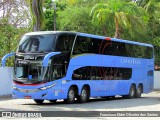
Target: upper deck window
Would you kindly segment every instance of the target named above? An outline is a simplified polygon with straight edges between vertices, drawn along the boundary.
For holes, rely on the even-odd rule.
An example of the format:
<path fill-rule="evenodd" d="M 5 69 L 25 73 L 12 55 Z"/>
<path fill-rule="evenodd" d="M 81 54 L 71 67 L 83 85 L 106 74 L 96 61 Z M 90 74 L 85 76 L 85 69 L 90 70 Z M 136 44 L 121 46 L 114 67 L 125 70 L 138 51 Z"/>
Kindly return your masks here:
<path fill-rule="evenodd" d="M 71 34 L 62 34 L 58 36 L 57 40 L 56 47 L 55 51 L 59 51 L 63 52 L 66 51 L 70 52 L 72 50 L 73 42 L 75 38 L 75 35 Z"/>
<path fill-rule="evenodd" d="M 111 41 L 105 40 L 94 38 L 86 37 L 82 36 L 78 36 L 76 40 L 73 52 L 73 55 L 82 54 L 90 53 L 93 54 L 99 54 L 115 56 L 129 57 L 138 58 L 152 59 L 153 57 L 153 49 L 152 47 L 144 46 L 136 44 L 124 43 L 125 42 Z"/>
<path fill-rule="evenodd" d="M 53 46 L 55 42 L 56 35 L 48 34 L 44 35 L 29 35 L 23 36 L 21 40 L 19 45 L 18 52 L 24 52 L 22 53 L 31 52 L 49 52 L 53 51 Z"/>

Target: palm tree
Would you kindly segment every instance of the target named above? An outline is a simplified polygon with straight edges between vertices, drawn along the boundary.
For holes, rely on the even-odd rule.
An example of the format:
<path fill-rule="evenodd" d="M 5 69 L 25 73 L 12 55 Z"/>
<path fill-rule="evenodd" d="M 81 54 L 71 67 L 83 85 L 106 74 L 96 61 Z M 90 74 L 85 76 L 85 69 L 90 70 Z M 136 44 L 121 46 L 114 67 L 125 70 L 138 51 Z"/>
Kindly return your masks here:
<path fill-rule="evenodd" d="M 41 30 L 42 27 L 44 22 L 44 19 L 42 7 L 42 0 L 30 0 L 30 8 L 33 21 L 33 31 L 37 31 Z"/>
<path fill-rule="evenodd" d="M 135 28 L 143 32 L 145 29 L 145 24 L 148 22 L 146 22 L 148 19 L 146 13 L 143 9 L 144 8 L 139 7 L 133 2 L 125 2 L 125 0 L 107 0 L 109 1 L 105 4 L 99 3 L 101 4 L 97 4 L 92 8 L 91 12 L 92 20 L 97 22 L 98 20 L 99 24 L 104 24 L 111 23 L 113 24 L 115 29 L 115 33 L 114 37 L 116 38 L 120 38 L 122 34 L 123 29 L 128 29 L 131 35 L 133 34 L 132 29 Z"/>
<path fill-rule="evenodd" d="M 134 2 L 139 6 L 144 7 L 152 1 L 154 0 L 133 0 L 133 2 Z"/>

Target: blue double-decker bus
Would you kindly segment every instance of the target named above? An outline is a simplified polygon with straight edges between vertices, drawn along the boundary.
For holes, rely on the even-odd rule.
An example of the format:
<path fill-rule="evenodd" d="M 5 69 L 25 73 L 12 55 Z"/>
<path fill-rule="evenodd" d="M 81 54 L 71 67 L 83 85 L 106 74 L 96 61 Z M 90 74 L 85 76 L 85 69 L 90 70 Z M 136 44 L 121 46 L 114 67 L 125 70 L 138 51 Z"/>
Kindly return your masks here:
<path fill-rule="evenodd" d="M 13 98 L 17 98 L 32 99 L 37 103 L 43 103 L 44 100 L 48 100 L 51 102 L 55 102 L 59 99 L 64 99 L 65 102 L 70 103 L 74 103 L 76 99 L 81 103 L 85 103 L 92 97 L 113 97 L 117 95 L 122 96 L 126 98 L 140 98 L 142 93 L 148 93 L 153 90 L 154 76 L 154 54 L 152 45 L 143 43 L 124 40 L 102 36 L 88 34 L 76 32 L 58 31 L 42 31 L 38 32 L 33 32 L 25 34 L 20 41 L 17 51 L 14 53 L 10 53 L 6 55 L 2 58 L 2 66 L 5 66 L 6 60 L 8 57 L 15 56 L 14 75 L 12 87 L 12 94 Z"/>

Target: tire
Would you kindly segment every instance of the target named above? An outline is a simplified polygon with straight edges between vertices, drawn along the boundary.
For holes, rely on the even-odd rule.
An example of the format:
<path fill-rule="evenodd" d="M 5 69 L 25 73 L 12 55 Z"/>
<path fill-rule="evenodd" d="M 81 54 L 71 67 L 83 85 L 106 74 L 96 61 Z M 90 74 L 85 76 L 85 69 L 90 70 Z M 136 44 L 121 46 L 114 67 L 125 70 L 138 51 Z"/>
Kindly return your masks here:
<path fill-rule="evenodd" d="M 34 99 L 34 101 L 38 104 L 42 104 L 44 100 Z"/>
<path fill-rule="evenodd" d="M 122 97 L 125 99 L 129 98 L 128 97 L 128 95 L 123 95 Z"/>
<path fill-rule="evenodd" d="M 143 86 L 139 85 L 136 91 L 136 98 L 140 98 L 143 90 L 142 91 L 142 87 Z"/>
<path fill-rule="evenodd" d="M 78 98 L 78 102 L 82 103 L 86 103 L 88 101 L 89 97 L 90 97 L 89 92 L 86 86 L 84 86 L 81 91 L 80 97 L 79 95 Z"/>
<path fill-rule="evenodd" d="M 48 100 L 52 103 L 54 103 L 58 100 Z"/>
<path fill-rule="evenodd" d="M 74 87 L 71 86 L 68 91 L 67 97 L 68 98 L 64 100 L 66 103 L 71 104 L 75 102 L 76 93 Z"/>
<path fill-rule="evenodd" d="M 129 99 L 135 98 L 136 93 L 136 89 L 134 85 L 131 85 L 128 96 L 126 97 Z"/>

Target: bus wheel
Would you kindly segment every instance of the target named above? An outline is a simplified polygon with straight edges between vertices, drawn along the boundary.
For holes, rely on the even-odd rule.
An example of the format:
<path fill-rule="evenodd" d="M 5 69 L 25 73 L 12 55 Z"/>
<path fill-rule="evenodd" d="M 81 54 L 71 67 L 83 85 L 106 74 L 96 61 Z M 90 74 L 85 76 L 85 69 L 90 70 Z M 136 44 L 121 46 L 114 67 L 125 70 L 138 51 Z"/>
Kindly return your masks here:
<path fill-rule="evenodd" d="M 78 96 L 78 101 L 81 103 L 86 103 L 88 100 L 89 96 L 89 92 L 86 86 L 84 86 L 81 91 L 81 93 L 79 97 Z"/>
<path fill-rule="evenodd" d="M 34 101 L 38 104 L 42 104 L 44 100 L 34 99 Z"/>
<path fill-rule="evenodd" d="M 54 103 L 58 100 L 48 100 L 52 103 Z"/>
<path fill-rule="evenodd" d="M 136 91 L 136 98 L 140 98 L 142 93 L 142 87 L 143 86 L 139 85 Z"/>
<path fill-rule="evenodd" d="M 63 100 L 67 103 L 70 104 L 74 103 L 76 95 L 74 87 L 71 86 L 68 91 L 67 99 Z"/>
<path fill-rule="evenodd" d="M 136 93 L 136 90 L 134 85 L 132 84 L 130 88 L 129 95 L 126 97 L 130 99 L 135 97 Z"/>

